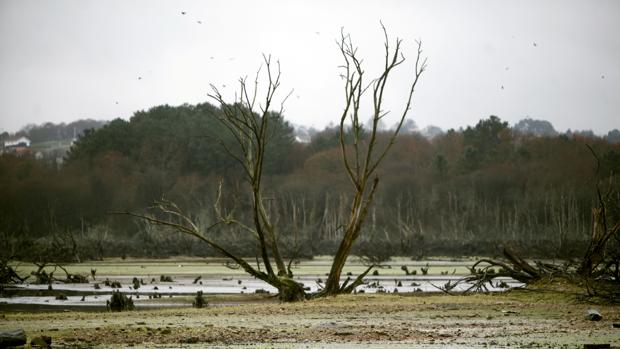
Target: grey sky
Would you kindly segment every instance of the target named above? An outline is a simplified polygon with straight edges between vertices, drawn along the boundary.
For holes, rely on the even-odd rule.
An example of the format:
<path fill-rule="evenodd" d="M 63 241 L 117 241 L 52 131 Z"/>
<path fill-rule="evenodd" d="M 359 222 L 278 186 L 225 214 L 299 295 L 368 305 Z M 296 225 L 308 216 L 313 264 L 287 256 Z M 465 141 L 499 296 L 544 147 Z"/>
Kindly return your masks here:
<path fill-rule="evenodd" d="M 589 129 L 601 134 L 620 125 L 620 1 L 507 1 L 188 1 L 0 0 L 0 130 L 15 131 L 27 123 L 66 122 L 81 118 L 109 119 L 120 117 L 127 119 L 136 111 L 162 104 L 196 103 L 206 101 L 210 83 L 220 86 L 230 97 L 238 77 L 253 74 L 261 63 L 261 53 L 270 54 L 281 61 L 283 78 L 282 96 L 295 89 L 286 106 L 285 117 L 294 123 L 318 127 L 337 121 L 343 105 L 342 86 L 337 66 L 342 62 L 335 41 L 342 27 L 351 34 L 371 74 L 380 67 L 383 47 L 379 20 L 383 21 L 392 37 L 404 38 L 405 54 L 410 60 L 395 75 L 390 86 L 387 108 L 397 114 L 403 104 L 412 67 L 416 39 L 422 39 L 429 66 L 419 85 L 410 116 L 422 127 L 431 124 L 450 129 L 472 124 L 493 113 L 512 124 L 525 117 L 548 119 L 558 130 Z"/>

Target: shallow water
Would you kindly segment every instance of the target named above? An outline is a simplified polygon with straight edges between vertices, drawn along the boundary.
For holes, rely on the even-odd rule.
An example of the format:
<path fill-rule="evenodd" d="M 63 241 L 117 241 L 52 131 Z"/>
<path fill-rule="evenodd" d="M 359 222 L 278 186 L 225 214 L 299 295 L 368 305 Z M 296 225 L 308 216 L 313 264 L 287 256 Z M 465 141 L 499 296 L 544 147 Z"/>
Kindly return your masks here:
<path fill-rule="evenodd" d="M 58 307 L 74 309 L 103 309 L 115 289 L 104 285 L 104 280 L 119 281 L 122 286 L 119 291 L 131 296 L 137 308 L 191 306 L 191 299 L 200 290 L 207 296 L 217 295 L 254 294 L 260 289 L 276 295 L 277 290 L 266 283 L 235 270 L 223 267 L 222 263 L 161 260 L 149 261 L 123 261 L 74 264 L 67 267 L 73 272 L 84 273 L 96 264 L 98 268 L 97 279 L 83 284 L 54 283 L 50 292 L 47 285 L 26 284 L 5 286 L 4 294 L 0 299 L 0 309 L 8 311 L 14 309 L 31 308 L 37 312 L 37 306 L 42 309 Z M 365 278 L 365 284 L 356 287 L 356 292 L 377 293 L 443 292 L 438 288 L 449 282 L 453 283 L 462 278 L 471 262 L 467 261 L 414 261 L 398 260 L 387 264 L 391 267 L 378 269 L 381 275 L 370 275 Z M 331 260 L 318 258 L 310 261 L 304 261 L 295 267 L 295 271 L 298 275 L 295 279 L 306 287 L 308 292 L 317 292 L 326 279 L 325 272 L 329 269 Z M 429 275 L 405 275 L 399 267 L 405 263 L 411 270 L 430 264 Z M 366 268 L 358 263 L 349 263 L 345 269 L 352 279 Z M 503 281 L 510 287 L 519 287 L 523 284 L 509 278 L 496 278 L 495 283 Z M 146 284 L 134 290 L 132 281 L 135 276 Z M 158 281 L 161 274 L 173 277 L 173 282 L 162 282 Z M 452 290 L 457 292 L 466 290 L 470 285 L 461 284 Z M 60 293 L 66 294 L 68 300 L 57 300 L 54 296 Z M 506 289 L 487 286 L 489 291 L 502 291 Z M 450 271 L 458 274 L 438 275 Z M 192 282 L 199 276 L 203 277 L 196 283 Z M 95 289 L 95 283 L 99 284 L 100 289 Z M 122 274 L 118 272 L 123 270 L 128 274 Z M 348 277 L 343 275 L 342 282 Z"/>
<path fill-rule="evenodd" d="M 123 283 L 120 290 L 131 297 L 138 308 L 155 307 L 192 306 L 187 296 L 192 296 L 201 290 L 206 296 L 220 294 L 254 294 L 258 290 L 264 290 L 273 294 L 278 293 L 276 289 L 262 281 L 245 277 L 230 280 L 212 279 L 203 279 L 203 284 L 193 284 L 191 280 L 178 279 L 170 283 L 155 283 L 142 286 L 136 291 L 131 284 Z M 6 289 L 7 293 L 13 293 L 12 297 L 0 297 L 0 310 L 5 305 L 36 305 L 59 306 L 75 308 L 83 307 L 90 308 L 105 307 L 106 302 L 111 298 L 111 293 L 114 289 L 103 285 L 97 290 L 92 282 L 88 284 L 53 284 L 53 291 L 48 291 L 48 285 L 36 285 L 32 284 L 16 285 Z M 455 276 L 428 276 L 418 277 L 406 276 L 400 277 L 374 276 L 366 279 L 366 284 L 357 287 L 356 292 L 374 293 L 381 292 L 391 293 L 430 292 L 442 292 L 436 287 L 440 287 L 449 281 L 454 282 L 461 277 Z M 315 277 L 302 277 L 297 280 L 310 288 L 310 292 L 315 292 L 319 290 Z M 508 278 L 497 278 L 507 283 L 511 287 L 518 287 L 522 284 Z M 51 293 L 68 293 L 67 300 L 57 300 Z M 452 290 L 456 292 L 466 290 L 470 285 L 461 284 Z M 504 291 L 502 288 L 489 287 L 489 291 Z M 162 295 L 158 300 L 151 299 L 155 295 Z M 42 295 L 32 295 L 33 291 L 38 291 Z M 400 281 L 403 286 L 397 286 Z M 169 299 L 178 301 L 165 301 Z"/>

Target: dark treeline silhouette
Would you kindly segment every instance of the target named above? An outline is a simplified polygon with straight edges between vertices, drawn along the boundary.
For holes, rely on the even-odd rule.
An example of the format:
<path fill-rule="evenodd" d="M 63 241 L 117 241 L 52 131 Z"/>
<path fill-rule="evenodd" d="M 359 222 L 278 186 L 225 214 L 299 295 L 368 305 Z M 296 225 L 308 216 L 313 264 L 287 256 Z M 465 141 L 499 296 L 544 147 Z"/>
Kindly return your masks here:
<path fill-rule="evenodd" d="M 92 129 L 97 129 L 108 123 L 105 121 L 100 121 L 89 119 L 82 119 L 67 123 L 61 123 L 57 124 L 49 122 L 39 125 L 31 124 L 24 127 L 12 135 L 7 132 L 0 133 L 0 142 L 3 141 L 11 136 L 15 137 L 24 136 L 30 139 L 31 143 L 39 143 L 53 141 L 70 140 L 70 139 L 79 137 L 85 130 Z"/>
<path fill-rule="evenodd" d="M 558 134 L 549 123 L 524 120 L 513 129 L 494 115 L 466 129 L 447 131 L 430 139 L 414 131 L 401 134 L 379 171 L 380 182 L 374 205 L 355 252 L 383 259 L 393 255 L 409 256 L 495 254 L 500 245 L 509 241 L 525 246 L 529 255 L 567 257 L 578 255 L 588 241 L 591 222 L 591 209 L 596 203 L 595 183 L 597 163 L 586 144 L 599 156 L 598 174 L 605 186 L 616 186 L 620 167 L 620 143 L 614 141 L 617 129 L 604 138 L 576 133 Z M 59 168 L 26 156 L 0 155 L 0 231 L 5 251 L 35 251 L 35 246 L 70 245 L 68 260 L 114 256 L 216 255 L 188 237 L 110 212 L 119 211 L 143 212 L 154 200 L 163 198 L 173 201 L 205 227 L 215 220 L 213 206 L 220 180 L 223 187 L 222 206 L 239 220 L 250 222 L 250 201 L 240 166 L 228 152 L 234 152 L 237 145 L 215 116 L 222 110 L 205 102 L 197 105 L 161 106 L 138 112 L 128 121 L 117 119 L 96 130 L 86 130 L 67 153 L 65 164 Z M 334 253 L 348 215 L 350 183 L 342 169 L 337 128 L 328 128 L 313 134 L 310 143 L 296 143 L 294 128 L 279 115 L 271 114 L 274 126 L 265 163 L 267 210 L 280 232 L 285 254 L 303 257 Z M 256 254 L 253 242 L 236 227 L 224 226 L 217 233 L 217 238 L 234 251 L 250 257 Z M 379 135 L 387 140 L 387 133 Z"/>

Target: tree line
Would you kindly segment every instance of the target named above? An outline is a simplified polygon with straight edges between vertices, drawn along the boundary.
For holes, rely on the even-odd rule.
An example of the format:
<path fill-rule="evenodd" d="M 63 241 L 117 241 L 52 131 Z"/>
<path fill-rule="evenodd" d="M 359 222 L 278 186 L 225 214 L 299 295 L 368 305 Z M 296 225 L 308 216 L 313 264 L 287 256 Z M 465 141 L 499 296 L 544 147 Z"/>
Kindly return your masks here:
<path fill-rule="evenodd" d="M 401 133 L 378 171 L 381 183 L 354 252 L 360 254 L 374 253 L 383 259 L 395 254 L 419 258 L 430 255 L 494 254 L 503 241 L 513 241 L 525 246 L 535 255 L 573 256 L 587 242 L 591 224 L 590 209 L 595 205 L 594 177 L 603 176 L 605 185 L 616 187 L 620 168 L 620 144 L 611 142 L 612 138 L 578 134 L 535 134 L 511 127 L 495 115 L 464 129 L 450 130 L 429 140 L 417 132 Z M 141 212 L 155 200 L 170 199 L 205 225 L 214 219 L 213 207 L 220 181 L 223 186 L 221 203 L 241 220 L 250 221 L 249 208 L 251 199 L 243 188 L 245 181 L 242 167 L 226 152 L 239 146 L 217 119 L 222 116 L 222 108 L 203 102 L 197 105 L 159 106 L 135 113 L 129 121 L 117 119 L 97 129 L 86 129 L 66 156 L 66 163 L 61 169 L 31 158 L 4 154 L 0 160 L 0 231 L 7 241 L 25 246 L 67 240 L 79 245 L 80 258 L 99 258 L 111 255 L 161 256 L 178 254 L 213 255 L 213 251 L 173 232 L 109 213 L 121 210 Z M 280 232 L 284 254 L 306 256 L 333 253 L 342 237 L 350 202 L 349 180 L 343 171 L 338 128 L 326 128 L 315 133 L 309 143 L 295 142 L 295 129 L 279 113 L 270 113 L 272 123 L 264 162 L 266 209 Z M 224 227 L 216 233 L 224 245 L 240 254 L 255 256 L 254 244 L 236 227 Z M 362 124 L 356 138 L 352 127 L 345 133 L 346 142 L 366 141 Z M 388 142 L 389 131 L 377 133 L 377 142 Z M 596 162 L 587 145 L 599 156 L 598 171 Z"/>

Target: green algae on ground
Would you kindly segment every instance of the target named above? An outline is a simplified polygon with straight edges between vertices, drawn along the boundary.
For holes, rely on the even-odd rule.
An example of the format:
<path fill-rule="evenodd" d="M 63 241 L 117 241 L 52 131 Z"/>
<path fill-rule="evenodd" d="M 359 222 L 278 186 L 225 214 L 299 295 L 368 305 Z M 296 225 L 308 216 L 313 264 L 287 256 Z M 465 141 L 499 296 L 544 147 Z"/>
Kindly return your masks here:
<path fill-rule="evenodd" d="M 90 275 L 92 269 L 96 269 L 96 277 L 100 279 L 117 276 L 158 277 L 162 275 L 192 276 L 201 275 L 246 275 L 242 269 L 232 269 L 226 266 L 226 260 L 221 258 L 176 257 L 172 259 L 160 259 L 108 258 L 102 261 L 89 261 L 81 263 L 63 265 L 72 274 Z M 378 268 L 379 275 L 386 276 L 402 276 L 406 274 L 399 268 L 403 265 L 407 265 L 411 271 L 416 270 L 418 276 L 423 276 L 419 269 L 429 263 L 429 275 L 440 275 L 444 273 L 459 275 L 466 275 L 469 271 L 467 266 L 473 263 L 470 259 L 450 261 L 442 260 L 413 261 L 407 258 L 395 257 L 383 267 Z M 300 263 L 292 266 L 295 275 L 323 275 L 329 271 L 332 257 L 322 256 L 309 260 L 304 260 Z M 362 273 L 367 267 L 361 263 L 353 261 L 347 265 L 343 271 L 344 276 L 349 272 L 355 275 Z M 38 268 L 33 264 L 20 262 L 13 265 L 21 276 L 26 276 Z M 48 273 L 54 270 L 54 266 L 49 266 L 45 269 Z"/>

